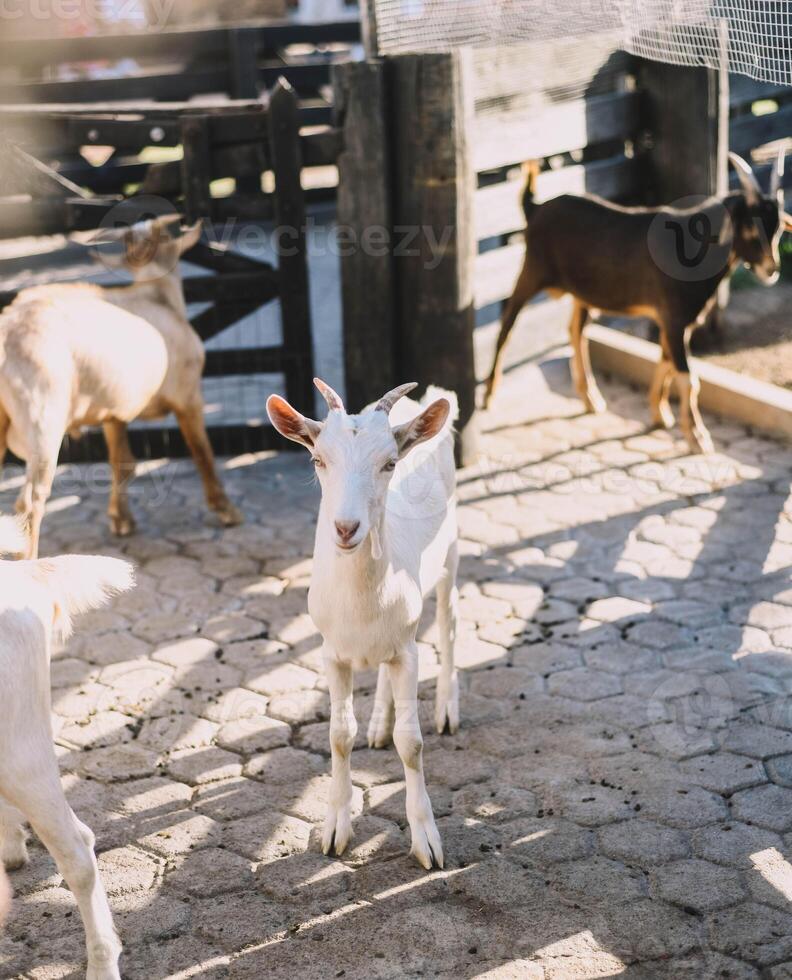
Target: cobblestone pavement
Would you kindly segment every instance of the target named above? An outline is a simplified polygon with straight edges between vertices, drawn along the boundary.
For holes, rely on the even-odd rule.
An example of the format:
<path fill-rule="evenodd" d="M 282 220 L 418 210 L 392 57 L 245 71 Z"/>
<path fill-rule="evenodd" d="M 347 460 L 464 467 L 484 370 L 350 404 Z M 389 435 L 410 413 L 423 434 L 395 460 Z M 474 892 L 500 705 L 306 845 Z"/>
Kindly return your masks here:
<path fill-rule="evenodd" d="M 409 857 L 400 766 L 394 752 L 364 748 L 374 677 L 360 676 L 356 704 L 361 733 L 353 760 L 357 813 L 354 847 L 343 862 L 320 855 L 317 830 L 328 789 L 328 703 L 306 597 L 317 497 L 305 455 L 286 454 L 230 461 L 226 478 L 249 523 L 225 532 L 205 524 L 198 480 L 188 464 L 150 465 L 135 487 L 139 534 L 119 546 L 105 529 L 105 467 L 61 472 L 44 531 L 44 551 L 122 552 L 139 562 L 138 589 L 88 617 L 53 663 L 55 726 L 65 786 L 76 812 L 96 831 L 101 867 L 125 947 L 121 972 L 129 980 L 175 977 L 296 978 L 476 977 L 554 980 L 618 976 L 699 980 L 792 977 L 792 586 L 792 514 L 788 449 L 728 424 L 712 424 L 719 455 L 692 459 L 672 435 L 645 432 L 645 395 L 607 386 L 611 413 L 582 417 L 576 400 L 544 388 L 538 368 L 512 374 L 495 416 L 483 416 L 482 462 L 460 474 L 463 620 L 457 657 L 464 670 L 461 732 L 453 737 L 430 734 L 435 659 L 430 616 L 422 636 L 425 767 L 447 857 L 446 871 L 427 875 Z M 73 901 L 45 852 L 34 845 L 31 866 L 12 875 L 18 896 L 0 952 L 0 977 L 80 977 L 83 937 Z M 6 471 L 0 509 L 9 509 L 17 476 Z"/>

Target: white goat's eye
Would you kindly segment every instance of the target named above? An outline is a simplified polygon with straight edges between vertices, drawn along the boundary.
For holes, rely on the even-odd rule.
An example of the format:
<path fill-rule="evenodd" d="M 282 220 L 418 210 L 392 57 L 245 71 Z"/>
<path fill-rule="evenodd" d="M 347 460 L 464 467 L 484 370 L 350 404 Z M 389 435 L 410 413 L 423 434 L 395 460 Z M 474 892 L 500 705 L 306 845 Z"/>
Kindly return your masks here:
<path fill-rule="evenodd" d="M 324 462 L 320 457 L 312 456 L 312 462 L 317 468 L 321 468 L 325 466 Z"/>
<path fill-rule="evenodd" d="M 387 461 L 381 469 L 385 472 L 389 472 L 394 470 L 396 465 L 396 459 L 392 459 Z"/>

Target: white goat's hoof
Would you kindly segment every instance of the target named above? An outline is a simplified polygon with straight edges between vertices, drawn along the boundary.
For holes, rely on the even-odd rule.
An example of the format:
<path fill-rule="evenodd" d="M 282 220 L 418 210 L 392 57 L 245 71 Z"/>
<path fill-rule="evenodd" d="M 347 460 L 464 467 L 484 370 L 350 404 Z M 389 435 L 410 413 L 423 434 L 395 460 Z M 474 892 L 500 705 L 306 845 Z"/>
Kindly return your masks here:
<path fill-rule="evenodd" d="M 442 675 L 438 678 L 435 705 L 435 723 L 438 734 L 455 734 L 459 727 L 459 691 L 458 676 L 455 670 L 450 679 L 444 679 Z"/>
<path fill-rule="evenodd" d="M 349 809 L 345 807 L 337 810 L 330 806 L 325 820 L 322 839 L 322 852 L 327 855 L 334 851 L 337 856 L 341 856 L 344 852 L 352 837 L 351 819 Z"/>
<path fill-rule="evenodd" d="M 215 514 L 222 525 L 226 527 L 231 527 L 240 525 L 244 523 L 244 517 L 241 511 L 234 505 L 228 501 L 215 509 Z"/>
<path fill-rule="evenodd" d="M 395 717 L 393 705 L 375 701 L 367 732 L 367 739 L 369 748 L 386 748 L 392 740 Z"/>
<path fill-rule="evenodd" d="M 410 852 L 425 870 L 444 869 L 444 857 L 441 839 L 431 812 L 427 818 L 410 822 L 412 843 Z"/>
<path fill-rule="evenodd" d="M 25 840 L 24 834 L 20 833 L 14 840 L 7 839 L 3 841 L 0 851 L 0 861 L 7 871 L 15 871 L 26 865 L 29 861 L 29 857 Z"/>
<path fill-rule="evenodd" d="M 86 973 L 86 980 L 121 980 L 120 973 L 117 963 L 111 964 L 88 965 Z"/>
<path fill-rule="evenodd" d="M 127 537 L 133 534 L 136 529 L 136 523 L 132 517 L 110 516 L 110 522 L 111 530 L 114 535 L 118 537 Z"/>

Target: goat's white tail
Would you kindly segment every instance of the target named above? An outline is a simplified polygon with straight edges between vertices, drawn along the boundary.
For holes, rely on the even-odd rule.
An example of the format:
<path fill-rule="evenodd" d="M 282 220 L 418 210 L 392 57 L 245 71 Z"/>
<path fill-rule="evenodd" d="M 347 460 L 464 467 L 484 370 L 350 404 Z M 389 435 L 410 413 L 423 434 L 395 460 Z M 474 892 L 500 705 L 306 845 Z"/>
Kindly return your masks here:
<path fill-rule="evenodd" d="M 439 398 L 444 398 L 450 403 L 450 411 L 446 424 L 446 428 L 451 428 L 457 422 L 459 415 L 459 407 L 457 394 L 453 391 L 447 390 L 437 386 L 430 385 L 421 400 L 421 405 L 425 407 Z"/>
<path fill-rule="evenodd" d="M 0 518 L 0 554 L 23 554 L 27 549 L 27 539 L 20 521 L 12 517 L 6 516 Z"/>
<path fill-rule="evenodd" d="M 98 556 L 66 556 L 38 560 L 34 564 L 34 577 L 45 584 L 51 591 L 55 605 L 54 630 L 62 637 L 69 636 L 73 616 L 102 605 L 114 594 L 128 590 L 134 585 L 134 570 L 131 564 L 120 559 Z"/>

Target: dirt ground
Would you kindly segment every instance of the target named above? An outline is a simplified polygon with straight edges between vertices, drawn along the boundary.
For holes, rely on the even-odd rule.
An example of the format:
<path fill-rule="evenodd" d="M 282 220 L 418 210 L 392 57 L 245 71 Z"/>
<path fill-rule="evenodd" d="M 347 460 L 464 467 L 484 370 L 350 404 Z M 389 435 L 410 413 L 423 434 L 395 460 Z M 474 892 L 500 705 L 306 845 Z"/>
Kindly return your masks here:
<path fill-rule="evenodd" d="M 693 345 L 695 355 L 731 370 L 792 390 L 792 284 L 784 282 L 768 289 L 760 286 L 732 290 L 730 301 L 717 332 L 702 329 L 696 333 Z M 649 337 L 649 321 L 633 321 L 624 328 L 642 337 Z"/>

